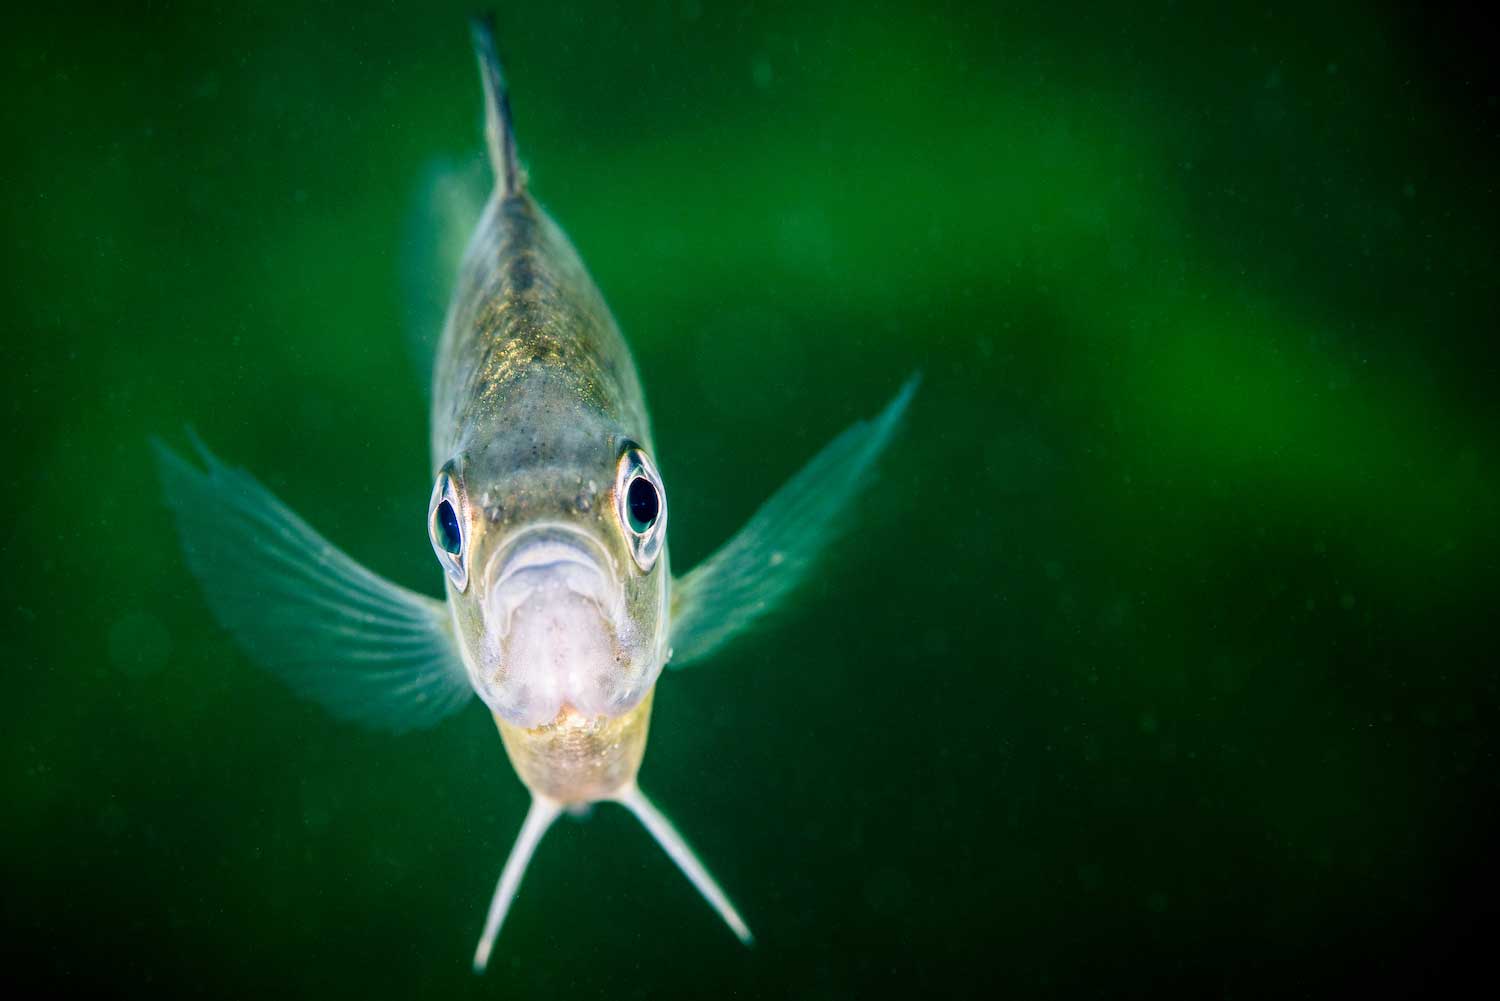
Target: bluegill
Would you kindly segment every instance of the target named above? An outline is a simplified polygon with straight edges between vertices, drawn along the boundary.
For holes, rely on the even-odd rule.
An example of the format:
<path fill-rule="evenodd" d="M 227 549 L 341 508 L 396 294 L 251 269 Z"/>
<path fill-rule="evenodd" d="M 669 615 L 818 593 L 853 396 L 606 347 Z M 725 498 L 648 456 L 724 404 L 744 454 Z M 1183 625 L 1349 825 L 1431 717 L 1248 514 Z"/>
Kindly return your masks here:
<path fill-rule="evenodd" d="M 483 90 L 491 184 L 456 271 L 432 361 L 431 467 L 434 483 L 425 519 L 445 585 L 445 600 L 435 600 L 375 575 L 336 548 L 247 474 L 220 461 L 199 442 L 196 463 L 156 444 L 167 502 L 175 512 L 189 567 L 201 582 L 208 605 L 250 658 L 340 718 L 394 733 L 439 724 L 479 698 L 494 719 L 509 758 L 532 803 L 495 889 L 473 965 L 481 972 L 536 846 L 560 813 L 603 801 L 623 804 L 641 822 L 743 942 L 752 939 L 747 924 L 680 835 L 636 784 L 661 670 L 702 662 L 772 609 L 804 579 L 901 421 L 917 382 L 913 377 L 878 415 L 845 430 L 761 507 L 737 534 L 688 574 L 672 575 L 668 543 L 669 508 L 637 368 L 607 306 L 568 238 L 530 195 L 517 153 L 508 96 L 489 20 L 472 25 Z"/>

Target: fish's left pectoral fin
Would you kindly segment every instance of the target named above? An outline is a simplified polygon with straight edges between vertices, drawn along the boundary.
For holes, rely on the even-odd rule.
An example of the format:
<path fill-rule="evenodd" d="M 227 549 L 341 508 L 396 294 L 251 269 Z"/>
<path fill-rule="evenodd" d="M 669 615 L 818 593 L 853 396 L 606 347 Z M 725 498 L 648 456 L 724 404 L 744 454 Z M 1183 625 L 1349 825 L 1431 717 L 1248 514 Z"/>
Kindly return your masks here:
<path fill-rule="evenodd" d="M 875 462 L 894 435 L 921 379 L 913 374 L 877 417 L 854 424 L 834 439 L 754 514 L 748 523 L 708 559 L 674 583 L 669 667 L 684 667 L 707 656 L 773 608 L 800 583 L 828 543 L 845 527 L 842 514 L 867 481 Z"/>
<path fill-rule="evenodd" d="M 188 461 L 158 440 L 153 440 L 167 505 L 174 511 L 188 565 L 200 582 L 211 611 L 252 660 L 336 716 L 376 729 L 399 732 L 433 725 L 465 707 L 474 694 L 454 639 L 445 603 L 411 592 L 373 573 L 328 542 L 247 473 L 224 464 L 194 437 L 200 465 Z"/>
<path fill-rule="evenodd" d="M 615 800 L 631 811 L 742 943 L 747 946 L 754 945 L 753 935 L 730 900 L 668 818 L 658 810 L 636 786 L 632 785 L 614 796 Z"/>

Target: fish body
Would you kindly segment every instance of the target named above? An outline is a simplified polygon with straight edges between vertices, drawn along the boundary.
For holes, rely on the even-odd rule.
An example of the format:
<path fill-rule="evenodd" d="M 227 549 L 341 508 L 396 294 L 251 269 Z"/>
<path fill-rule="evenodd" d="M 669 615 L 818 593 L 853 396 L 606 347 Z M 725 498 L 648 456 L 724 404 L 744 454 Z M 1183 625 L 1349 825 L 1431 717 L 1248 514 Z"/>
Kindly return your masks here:
<path fill-rule="evenodd" d="M 494 717 L 506 754 L 533 801 L 494 892 L 473 965 L 482 972 L 533 851 L 558 815 L 599 802 L 617 802 L 633 812 L 743 942 L 752 938 L 737 910 L 664 815 L 641 793 L 637 780 L 648 737 L 654 690 L 664 667 L 699 663 L 778 604 L 808 574 L 901 421 L 916 384 L 913 377 L 877 417 L 846 429 L 762 507 L 742 530 L 688 575 L 672 577 L 667 544 L 668 506 L 637 368 L 609 310 L 568 238 L 529 194 L 516 149 L 507 93 L 489 21 L 475 21 L 473 35 L 485 96 L 487 141 L 493 183 L 459 264 L 432 366 L 430 541 L 446 581 L 442 602 L 379 578 L 332 545 L 244 472 L 226 466 L 199 442 L 196 465 L 157 443 L 166 498 L 177 516 L 185 553 L 213 611 L 253 660 L 341 718 L 392 733 L 437 724 L 479 698 Z"/>
<path fill-rule="evenodd" d="M 649 537 L 656 546 L 655 561 L 644 566 L 631 552 L 640 535 L 624 527 L 616 497 L 624 456 L 649 456 L 653 445 L 637 371 L 610 313 L 566 237 L 525 190 L 496 189 L 469 246 L 434 371 L 432 471 L 447 484 L 461 527 L 466 573 L 448 576 L 448 595 L 460 644 L 476 689 L 503 723 L 526 729 L 553 722 L 565 709 L 589 718 L 620 715 L 636 707 L 651 689 L 665 660 L 669 570 L 665 550 L 665 491 L 653 480 L 658 509 Z M 538 631 L 567 632 L 577 640 L 565 649 Z M 561 563 L 583 580 L 564 579 L 547 569 Z M 539 589 L 567 599 L 560 609 Z M 520 657 L 522 648 L 544 656 Z"/>

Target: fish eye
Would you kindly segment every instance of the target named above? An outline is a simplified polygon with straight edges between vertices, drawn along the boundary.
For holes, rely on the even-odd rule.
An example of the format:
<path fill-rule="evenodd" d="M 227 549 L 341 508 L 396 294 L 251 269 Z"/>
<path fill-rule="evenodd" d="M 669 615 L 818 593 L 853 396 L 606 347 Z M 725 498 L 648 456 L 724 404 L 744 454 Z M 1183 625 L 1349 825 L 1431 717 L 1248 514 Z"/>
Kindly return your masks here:
<path fill-rule="evenodd" d="M 634 561 L 643 572 L 650 572 L 664 547 L 667 507 L 660 477 L 649 456 L 638 445 L 627 441 L 622 449 L 618 463 L 615 493 L 617 513 Z"/>
<path fill-rule="evenodd" d="M 462 592 L 467 586 L 467 564 L 464 542 L 464 532 L 460 516 L 461 502 L 453 479 L 446 468 L 437 477 L 429 507 L 429 535 L 436 556 L 456 588 Z"/>
<path fill-rule="evenodd" d="M 437 506 L 437 527 L 440 544 L 445 551 L 452 555 L 459 555 L 461 551 L 462 539 L 456 513 L 448 500 L 444 500 Z"/>
<path fill-rule="evenodd" d="M 646 533 L 656 522 L 659 512 L 659 499 L 656 489 L 645 476 L 636 476 L 628 486 L 626 503 L 630 526 L 636 533 Z"/>

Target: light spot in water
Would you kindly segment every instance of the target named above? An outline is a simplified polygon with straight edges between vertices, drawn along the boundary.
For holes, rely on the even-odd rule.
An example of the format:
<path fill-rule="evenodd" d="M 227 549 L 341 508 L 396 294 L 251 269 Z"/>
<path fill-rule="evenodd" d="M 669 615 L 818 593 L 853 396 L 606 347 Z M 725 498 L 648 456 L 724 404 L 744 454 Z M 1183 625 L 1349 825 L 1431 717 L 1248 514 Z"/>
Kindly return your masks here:
<path fill-rule="evenodd" d="M 752 79 L 756 86 L 763 90 L 769 87 L 773 79 L 773 71 L 768 59 L 763 55 L 757 55 L 752 64 Z"/>
<path fill-rule="evenodd" d="M 826 210 L 821 204 L 808 202 L 798 205 L 785 207 L 776 221 L 777 238 L 776 251 L 778 258 L 788 266 L 828 270 L 833 264 L 838 245 L 834 228 Z"/>

